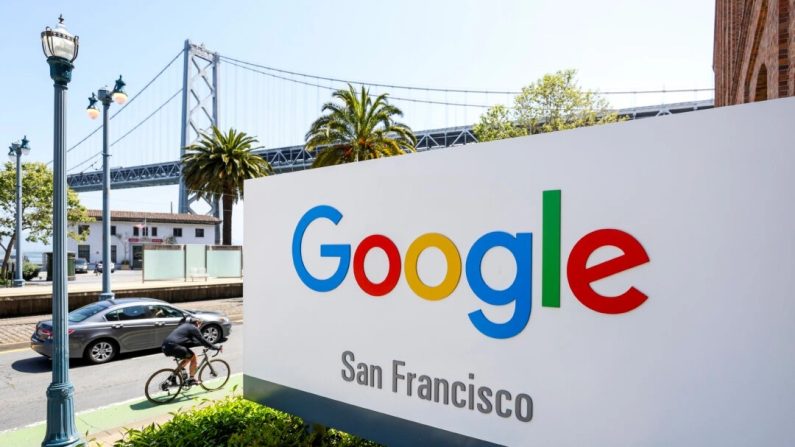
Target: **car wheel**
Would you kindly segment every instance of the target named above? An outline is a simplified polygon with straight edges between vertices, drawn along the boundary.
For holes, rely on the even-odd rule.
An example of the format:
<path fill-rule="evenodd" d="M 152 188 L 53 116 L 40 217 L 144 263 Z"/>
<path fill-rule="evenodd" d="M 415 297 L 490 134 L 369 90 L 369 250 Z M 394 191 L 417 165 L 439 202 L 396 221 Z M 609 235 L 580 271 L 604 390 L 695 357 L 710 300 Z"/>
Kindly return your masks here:
<path fill-rule="evenodd" d="M 210 324 L 202 328 L 201 332 L 204 339 L 209 343 L 214 344 L 219 341 L 220 341 L 222 333 L 220 328 L 216 325 Z"/>
<path fill-rule="evenodd" d="M 85 352 L 85 359 L 94 364 L 99 364 L 108 362 L 114 358 L 118 352 L 118 349 L 116 343 L 107 339 L 101 339 L 90 343 Z"/>

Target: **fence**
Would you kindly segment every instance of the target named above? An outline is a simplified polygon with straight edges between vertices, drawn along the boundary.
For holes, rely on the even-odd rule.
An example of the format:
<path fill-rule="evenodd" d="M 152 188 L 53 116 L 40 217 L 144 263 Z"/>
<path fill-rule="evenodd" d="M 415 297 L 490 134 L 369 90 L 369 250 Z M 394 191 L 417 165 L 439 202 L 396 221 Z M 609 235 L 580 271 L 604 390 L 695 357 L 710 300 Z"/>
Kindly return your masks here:
<path fill-rule="evenodd" d="M 177 245 L 153 245 L 144 245 L 143 254 L 143 281 L 172 280 L 206 280 L 210 278 L 242 278 L 242 246 L 222 246 L 195 244 Z"/>

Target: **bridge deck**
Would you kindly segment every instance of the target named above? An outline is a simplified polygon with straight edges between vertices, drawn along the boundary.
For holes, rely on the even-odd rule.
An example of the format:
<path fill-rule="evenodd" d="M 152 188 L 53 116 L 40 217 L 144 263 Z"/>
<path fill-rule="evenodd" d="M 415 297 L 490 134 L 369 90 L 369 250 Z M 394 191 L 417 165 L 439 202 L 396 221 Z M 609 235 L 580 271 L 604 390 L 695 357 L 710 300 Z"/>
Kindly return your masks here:
<path fill-rule="evenodd" d="M 111 185 L 113 189 L 133 188 L 179 184 L 182 166 L 178 160 L 154 164 L 111 169 Z M 418 139 L 417 152 L 476 143 L 477 140 L 472 132 L 472 126 L 457 127 L 422 131 L 416 133 Z M 257 150 L 256 152 L 267 159 L 277 174 L 301 170 L 309 168 L 314 160 L 314 154 L 306 151 L 303 145 Z M 631 119 L 639 119 L 712 108 L 713 100 L 691 102 L 624 109 L 618 113 Z M 68 185 L 77 192 L 98 191 L 102 189 L 102 170 L 69 175 L 67 179 Z"/>

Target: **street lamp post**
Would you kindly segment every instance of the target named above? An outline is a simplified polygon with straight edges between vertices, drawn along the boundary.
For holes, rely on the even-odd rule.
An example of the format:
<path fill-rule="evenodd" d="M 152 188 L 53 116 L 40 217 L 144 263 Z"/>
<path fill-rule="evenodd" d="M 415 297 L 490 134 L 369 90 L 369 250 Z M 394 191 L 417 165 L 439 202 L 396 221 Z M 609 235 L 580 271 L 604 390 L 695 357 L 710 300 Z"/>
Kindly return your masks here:
<path fill-rule="evenodd" d="M 9 148 L 9 158 L 16 161 L 16 213 L 15 217 L 16 247 L 15 276 L 13 283 L 13 287 L 22 287 L 25 283 L 23 276 L 23 270 L 24 264 L 22 250 L 22 214 L 23 210 L 21 201 L 22 195 L 22 187 L 21 178 L 22 174 L 21 167 L 21 155 L 28 155 L 30 151 L 29 142 L 25 136 L 20 142 L 13 142 Z"/>
<path fill-rule="evenodd" d="M 110 191 L 109 145 L 108 140 L 109 131 L 108 127 L 109 119 L 109 108 L 112 101 L 120 105 L 126 102 L 127 96 L 124 90 L 125 84 L 121 75 L 115 83 L 113 91 L 109 91 L 107 87 L 104 87 L 90 97 L 87 112 L 90 119 L 96 119 L 99 113 L 96 104 L 99 100 L 103 105 L 103 184 L 102 237 L 103 288 L 100 296 L 100 300 L 111 299 L 115 296 L 111 289 L 111 279 L 110 232 L 111 222 L 109 197 Z"/>
<path fill-rule="evenodd" d="M 66 218 L 67 202 L 66 165 L 66 119 L 65 112 L 67 84 L 71 81 L 72 63 L 77 57 L 79 45 L 78 37 L 71 34 L 65 28 L 62 15 L 55 29 L 47 27 L 41 34 L 42 48 L 50 68 L 50 75 L 54 83 L 54 149 L 53 166 L 54 170 L 53 201 L 53 255 L 52 336 L 53 340 L 52 363 L 52 381 L 47 390 L 47 420 L 45 437 L 42 444 L 46 447 L 78 446 L 84 443 L 76 429 L 73 398 L 74 388 L 69 379 L 69 347 L 67 329 L 68 299 L 67 282 L 67 257 L 66 248 L 67 222 Z"/>

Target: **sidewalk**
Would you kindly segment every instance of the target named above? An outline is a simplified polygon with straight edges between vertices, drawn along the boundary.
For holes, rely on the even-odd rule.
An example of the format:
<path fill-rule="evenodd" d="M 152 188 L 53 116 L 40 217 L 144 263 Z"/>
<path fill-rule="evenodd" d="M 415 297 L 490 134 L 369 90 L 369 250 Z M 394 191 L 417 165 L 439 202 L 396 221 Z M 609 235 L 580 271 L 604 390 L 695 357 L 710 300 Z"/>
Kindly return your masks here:
<path fill-rule="evenodd" d="M 113 281 L 113 290 L 139 290 L 157 288 L 193 287 L 203 285 L 226 284 L 231 284 L 242 283 L 242 278 L 210 278 L 206 279 L 198 279 L 194 281 L 187 281 L 183 279 L 155 281 Z M 34 295 L 52 295 L 52 285 L 48 282 L 29 282 L 23 287 L 0 287 L 0 298 Z M 102 292 L 102 282 L 77 282 L 73 281 L 68 284 L 68 293 L 94 292 Z"/>
<path fill-rule="evenodd" d="M 242 374 L 238 373 L 231 376 L 228 383 L 219 391 L 207 392 L 200 388 L 194 388 L 171 403 L 162 405 L 154 405 L 148 402 L 145 397 L 77 413 L 76 418 L 77 431 L 88 441 L 87 446 L 112 446 L 114 442 L 122 438 L 126 429 L 131 428 L 141 429 L 153 423 L 162 424 L 171 419 L 175 411 L 206 405 L 206 399 L 215 401 L 232 394 L 235 387 L 235 393 L 242 393 Z M 40 446 L 46 430 L 45 422 L 43 421 L 26 427 L 0 432 L 0 445 L 17 447 Z"/>
<path fill-rule="evenodd" d="M 0 352 L 8 350 L 21 348 L 29 346 L 30 342 L 30 338 L 34 331 L 36 322 L 43 320 L 52 319 L 50 314 L 31 316 L 0 319 Z M 240 323 L 243 319 L 243 298 L 230 298 L 226 299 L 208 300 L 189 302 L 176 303 L 175 306 L 187 310 L 220 311 L 226 313 L 233 323 Z"/>

